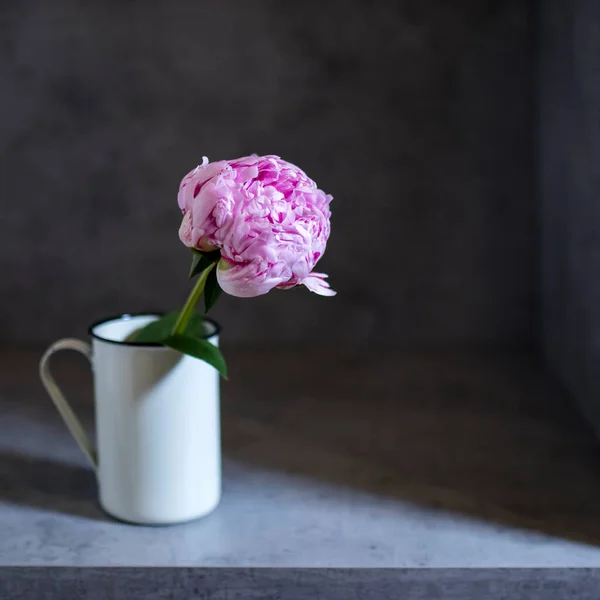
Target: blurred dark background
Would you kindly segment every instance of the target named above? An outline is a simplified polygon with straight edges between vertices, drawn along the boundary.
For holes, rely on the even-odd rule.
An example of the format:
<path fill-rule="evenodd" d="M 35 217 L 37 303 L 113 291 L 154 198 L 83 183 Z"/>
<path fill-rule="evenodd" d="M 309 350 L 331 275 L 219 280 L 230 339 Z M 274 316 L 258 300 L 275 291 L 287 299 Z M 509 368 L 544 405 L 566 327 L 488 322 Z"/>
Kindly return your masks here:
<path fill-rule="evenodd" d="M 331 242 L 317 269 L 327 272 L 338 297 L 320 298 L 304 290 L 276 291 L 258 299 L 223 298 L 215 312 L 230 342 L 392 343 L 407 348 L 430 346 L 530 346 L 536 339 L 537 289 L 537 227 L 533 180 L 534 51 L 529 1 L 523 0 L 339 0 L 290 2 L 230 0 L 217 2 L 5 0 L 0 5 L 0 177 L 2 205 L 0 216 L 0 324 L 3 341 L 46 342 L 59 336 L 82 334 L 90 321 L 114 313 L 178 308 L 187 296 L 189 254 L 178 241 L 179 211 L 175 199 L 181 177 L 206 155 L 212 160 L 272 152 L 302 167 L 334 199 Z"/>

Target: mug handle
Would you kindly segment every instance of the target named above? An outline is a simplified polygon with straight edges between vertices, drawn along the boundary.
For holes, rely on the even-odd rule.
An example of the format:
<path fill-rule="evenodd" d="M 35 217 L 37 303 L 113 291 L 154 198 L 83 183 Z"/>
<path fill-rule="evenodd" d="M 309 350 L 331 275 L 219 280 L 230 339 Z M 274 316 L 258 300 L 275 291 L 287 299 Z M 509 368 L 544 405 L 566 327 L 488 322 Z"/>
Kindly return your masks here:
<path fill-rule="evenodd" d="M 47 349 L 40 361 L 39 368 L 40 377 L 45 388 L 74 439 L 96 471 L 98 465 L 97 455 L 83 427 L 52 376 L 49 365 L 49 359 L 55 353 L 61 350 L 75 350 L 86 356 L 91 364 L 91 348 L 88 343 L 74 338 L 65 338 L 57 341 Z"/>

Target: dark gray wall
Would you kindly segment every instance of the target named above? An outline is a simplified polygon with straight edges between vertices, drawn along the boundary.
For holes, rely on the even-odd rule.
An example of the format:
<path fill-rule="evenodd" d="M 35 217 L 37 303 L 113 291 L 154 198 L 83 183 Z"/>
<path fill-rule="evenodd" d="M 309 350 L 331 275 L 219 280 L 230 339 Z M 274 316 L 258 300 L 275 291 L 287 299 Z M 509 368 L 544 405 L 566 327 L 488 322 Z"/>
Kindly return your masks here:
<path fill-rule="evenodd" d="M 8 340 L 35 341 L 81 332 L 88 321 L 108 313 L 179 306 L 187 292 L 188 255 L 176 237 L 180 217 L 175 198 L 180 178 L 206 154 L 213 160 L 252 153 L 276 153 L 302 166 L 334 199 L 333 231 L 328 252 L 320 264 L 340 294 L 334 299 L 323 299 L 302 291 L 274 292 L 258 300 L 225 299 L 217 311 L 231 341 L 299 341 L 400 343 L 408 347 L 453 344 L 527 344 L 532 340 L 531 313 L 535 282 L 533 263 L 534 202 L 531 177 L 532 48 L 527 0 L 402 0 L 375 1 L 345 0 L 289 2 L 232 0 L 214 2 L 15 0 L 0 3 L 0 196 L 1 336 Z"/>
<path fill-rule="evenodd" d="M 600 433 L 600 102 L 600 3 L 596 0 L 549 0 L 541 10 L 540 95 L 540 186 L 542 206 L 544 344 L 547 358 L 570 392 L 580 403 L 585 413 Z"/>

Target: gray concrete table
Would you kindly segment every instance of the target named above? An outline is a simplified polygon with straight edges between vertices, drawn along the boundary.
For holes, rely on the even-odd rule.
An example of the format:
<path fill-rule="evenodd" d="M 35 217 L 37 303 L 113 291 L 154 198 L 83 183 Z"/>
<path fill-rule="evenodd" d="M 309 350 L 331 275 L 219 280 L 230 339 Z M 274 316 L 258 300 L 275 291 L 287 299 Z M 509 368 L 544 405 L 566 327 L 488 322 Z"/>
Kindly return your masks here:
<path fill-rule="evenodd" d="M 32 597 L 66 598 L 70 590 L 97 589 L 97 598 L 185 598 L 195 588 L 199 597 L 345 598 L 403 598 L 468 597 L 559 598 L 600 588 L 600 452 L 596 441 L 551 378 L 530 357 L 498 354 L 443 354 L 401 355 L 390 351 L 369 357 L 350 352 L 230 351 L 231 379 L 222 388 L 224 483 L 222 504 L 211 516 L 195 522 L 168 528 L 135 527 L 112 521 L 98 509 L 94 478 L 38 382 L 36 362 L 41 351 L 6 348 L 0 354 L 3 371 L 0 386 L 0 597 L 15 597 L 28 589 Z M 89 374 L 82 358 L 69 355 L 55 358 L 56 372 L 90 430 L 93 419 Z"/>

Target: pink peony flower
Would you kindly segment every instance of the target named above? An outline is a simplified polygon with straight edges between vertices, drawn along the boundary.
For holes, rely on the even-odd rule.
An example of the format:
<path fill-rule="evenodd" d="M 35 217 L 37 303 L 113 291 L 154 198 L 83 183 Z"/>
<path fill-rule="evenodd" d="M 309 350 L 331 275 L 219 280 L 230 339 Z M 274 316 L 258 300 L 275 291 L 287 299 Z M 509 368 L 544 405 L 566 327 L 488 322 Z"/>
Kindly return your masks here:
<path fill-rule="evenodd" d="M 253 156 L 233 160 L 210 163 L 203 157 L 203 163 L 184 177 L 179 188 L 178 203 L 184 215 L 179 233 L 181 241 L 187 246 L 205 251 L 220 250 L 221 258 L 217 267 L 218 282 L 224 291 L 237 297 L 252 297 L 264 294 L 276 287 L 287 288 L 302 284 L 315 293 L 326 296 L 336 295 L 325 280 L 326 275 L 311 272 L 325 250 L 330 231 L 330 214 L 329 206 L 332 196 L 326 194 L 299 168 L 275 156 Z"/>

